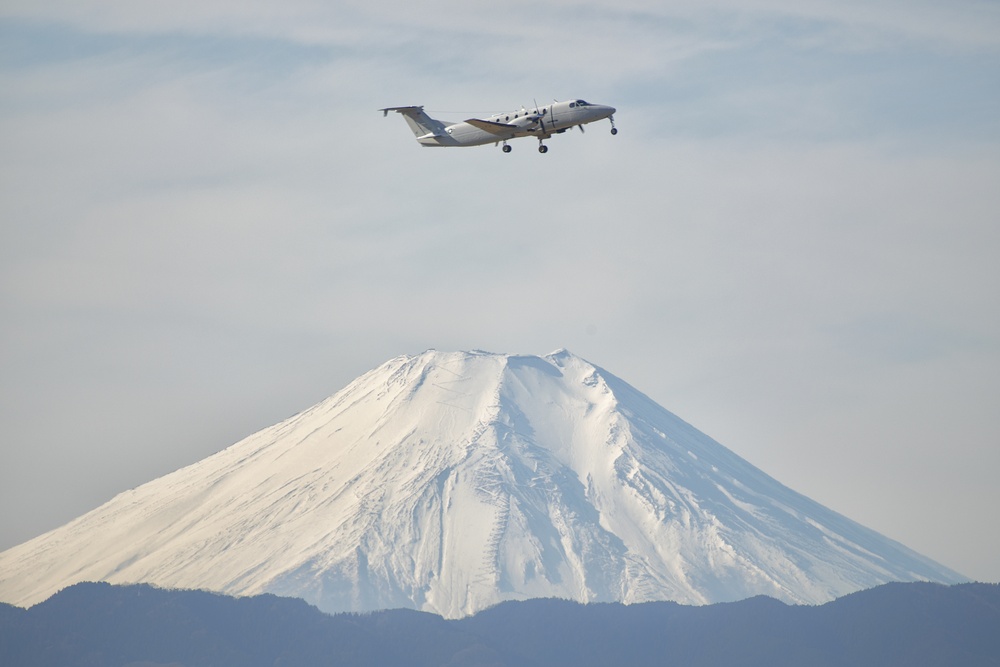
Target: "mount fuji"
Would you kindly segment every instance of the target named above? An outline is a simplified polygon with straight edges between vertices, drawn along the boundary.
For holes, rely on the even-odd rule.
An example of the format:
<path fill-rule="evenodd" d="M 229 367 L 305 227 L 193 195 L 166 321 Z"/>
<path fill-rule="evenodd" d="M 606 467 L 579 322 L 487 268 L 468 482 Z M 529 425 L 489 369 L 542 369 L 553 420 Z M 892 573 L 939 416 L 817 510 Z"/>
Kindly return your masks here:
<path fill-rule="evenodd" d="M 414 608 L 456 619 L 506 600 L 554 596 L 583 602 L 672 600 L 692 604 L 730 601 L 762 594 L 795 603 L 819 603 L 885 582 L 923 580 L 957 584 L 962 576 L 790 490 L 608 372 L 562 349 L 545 357 L 433 350 L 390 360 L 317 405 L 198 462 L 126 492 L 68 524 L 0 554 L 0 600 L 29 606 L 78 581 L 147 582 L 161 587 L 206 589 L 237 595 L 270 593 L 301 598 L 328 612 Z"/>

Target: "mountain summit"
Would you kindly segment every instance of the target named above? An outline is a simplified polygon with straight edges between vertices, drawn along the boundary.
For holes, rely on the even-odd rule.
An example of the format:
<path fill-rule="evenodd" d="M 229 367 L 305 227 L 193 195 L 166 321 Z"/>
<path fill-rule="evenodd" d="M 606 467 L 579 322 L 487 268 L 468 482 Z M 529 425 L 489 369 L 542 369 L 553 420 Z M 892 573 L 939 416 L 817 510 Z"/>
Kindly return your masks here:
<path fill-rule="evenodd" d="M 78 581 L 145 582 L 164 587 L 199 588 L 234 594 L 272 593 L 303 598 L 326 612 L 408 607 L 460 618 L 507 599 L 557 597 L 586 602 L 671 600 L 697 604 L 734 600 L 764 594 L 790 602 L 815 603 L 890 581 L 930 580 L 949 584 L 965 580 L 960 575 L 788 489 L 610 373 L 563 350 L 544 357 L 434 350 L 390 360 L 319 404 L 199 462 L 124 493 L 62 527 L 0 554 L 0 600 L 29 606 Z"/>

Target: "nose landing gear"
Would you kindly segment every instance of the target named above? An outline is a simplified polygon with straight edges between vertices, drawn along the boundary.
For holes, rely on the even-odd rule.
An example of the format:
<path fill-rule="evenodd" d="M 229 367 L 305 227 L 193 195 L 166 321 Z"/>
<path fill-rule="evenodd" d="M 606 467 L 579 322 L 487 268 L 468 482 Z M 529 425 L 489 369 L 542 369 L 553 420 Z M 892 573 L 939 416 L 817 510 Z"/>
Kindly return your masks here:
<path fill-rule="evenodd" d="M 611 129 L 611 134 L 615 136 L 618 132 L 617 128 L 615 126 L 613 116 L 610 116 L 609 119 L 611 123 L 612 128 Z"/>

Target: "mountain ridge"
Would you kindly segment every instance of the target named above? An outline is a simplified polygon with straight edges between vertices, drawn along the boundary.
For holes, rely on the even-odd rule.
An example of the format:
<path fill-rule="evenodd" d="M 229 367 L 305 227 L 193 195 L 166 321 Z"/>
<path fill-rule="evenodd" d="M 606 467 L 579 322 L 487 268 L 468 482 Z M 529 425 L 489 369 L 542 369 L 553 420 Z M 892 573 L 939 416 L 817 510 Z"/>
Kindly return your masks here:
<path fill-rule="evenodd" d="M 547 356 L 432 351 L 397 357 L 359 377 L 328 399 L 196 463 L 128 491 L 55 531 L 0 554 L 0 599 L 21 602 L 42 599 L 62 586 L 85 579 L 203 589 L 239 594 L 271 593 L 301 597 L 327 611 L 415 608 L 460 618 L 507 599 L 559 596 L 584 602 L 662 600 L 704 603 L 766 594 L 792 602 L 819 602 L 887 581 L 925 579 L 954 583 L 965 578 L 785 487 L 604 369 L 561 349 Z"/>
<path fill-rule="evenodd" d="M 446 665 L 469 667 L 596 667 L 610 664 L 639 667 L 668 664 L 747 667 L 813 666 L 931 667 L 995 665 L 1000 651 L 1000 584 L 945 585 L 925 583 L 886 584 L 815 606 L 791 605 L 763 596 L 735 602 L 690 607 L 671 602 L 583 604 L 555 599 L 508 601 L 457 621 L 411 610 L 327 615 L 301 600 L 268 595 L 238 598 L 208 592 L 158 589 L 144 584 L 120 585 L 81 582 L 28 609 L 0 607 L 0 663 L 30 667 L 161 665 L 233 667 L 352 665 L 428 667 Z"/>

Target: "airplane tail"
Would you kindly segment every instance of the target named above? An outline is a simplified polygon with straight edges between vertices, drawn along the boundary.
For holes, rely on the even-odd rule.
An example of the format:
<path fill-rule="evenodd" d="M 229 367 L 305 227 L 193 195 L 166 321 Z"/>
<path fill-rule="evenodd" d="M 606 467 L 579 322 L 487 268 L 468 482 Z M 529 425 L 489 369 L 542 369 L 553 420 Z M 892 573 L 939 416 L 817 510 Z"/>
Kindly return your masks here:
<path fill-rule="evenodd" d="M 443 122 L 431 118 L 424 112 L 422 106 L 404 106 L 402 107 L 391 107 L 380 109 L 386 117 L 389 111 L 394 111 L 402 115 L 420 143 L 426 145 L 437 145 L 441 143 L 441 139 L 448 137 Z"/>

